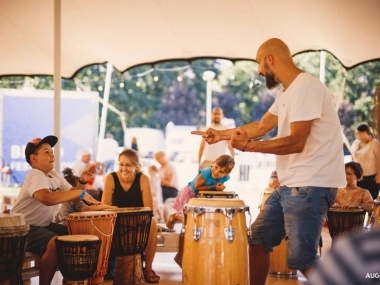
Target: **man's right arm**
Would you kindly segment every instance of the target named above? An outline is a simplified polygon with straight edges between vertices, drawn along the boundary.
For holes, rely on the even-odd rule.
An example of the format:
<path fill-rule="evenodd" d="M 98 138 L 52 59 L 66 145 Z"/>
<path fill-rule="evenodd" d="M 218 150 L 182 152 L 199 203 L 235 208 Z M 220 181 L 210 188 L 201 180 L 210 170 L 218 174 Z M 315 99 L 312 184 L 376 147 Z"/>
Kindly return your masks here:
<path fill-rule="evenodd" d="M 278 117 L 274 115 L 267 111 L 259 122 L 252 122 L 239 127 L 244 129 L 247 132 L 249 139 L 259 138 L 264 136 L 278 125 Z M 211 144 L 216 143 L 222 140 L 230 140 L 232 134 L 237 128 L 222 130 L 215 130 L 211 128 L 204 132 L 200 131 L 193 131 L 192 134 L 196 134 L 201 135 L 207 143 Z"/>

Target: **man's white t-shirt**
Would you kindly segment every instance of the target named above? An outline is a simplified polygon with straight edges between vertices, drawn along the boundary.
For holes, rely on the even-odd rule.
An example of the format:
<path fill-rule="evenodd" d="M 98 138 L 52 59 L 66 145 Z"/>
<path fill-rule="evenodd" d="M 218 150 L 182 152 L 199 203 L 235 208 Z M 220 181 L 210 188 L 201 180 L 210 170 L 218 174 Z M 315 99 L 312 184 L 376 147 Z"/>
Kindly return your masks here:
<path fill-rule="evenodd" d="M 290 123 L 295 122 L 313 120 L 311 132 L 301 153 L 297 153 L 285 155 L 276 155 L 276 168 L 281 185 L 285 185 L 289 187 L 314 186 L 321 187 L 338 187 L 346 185 L 343 151 L 343 142 L 341 132 L 341 125 L 335 109 L 332 96 L 325 85 L 318 78 L 306 73 L 301 73 L 292 83 L 286 91 L 280 90 L 273 105 L 270 107 L 269 112 L 278 117 L 278 138 L 285 137 L 290 135 Z"/>
<path fill-rule="evenodd" d="M 206 161 L 214 161 L 220 156 L 224 154 L 227 154 L 229 143 L 228 145 L 228 141 L 224 140 L 222 141 L 217 142 L 219 143 L 211 144 L 205 143 L 203 154 L 203 160 Z M 227 126 L 223 125 L 218 125 L 220 126 L 211 126 L 213 129 L 218 130 L 223 130 L 227 129 Z"/>
<path fill-rule="evenodd" d="M 27 223 L 31 225 L 43 227 L 48 225 L 52 222 L 56 210 L 58 209 L 59 205 L 46 206 L 34 198 L 33 195 L 36 191 L 43 189 L 47 189 L 51 192 L 64 191 L 69 191 L 72 187 L 57 171 L 53 170 L 49 172 L 47 177 L 42 171 L 36 169 L 31 169 L 27 175 L 14 206 L 11 211 L 13 213 L 20 213 L 24 215 Z"/>

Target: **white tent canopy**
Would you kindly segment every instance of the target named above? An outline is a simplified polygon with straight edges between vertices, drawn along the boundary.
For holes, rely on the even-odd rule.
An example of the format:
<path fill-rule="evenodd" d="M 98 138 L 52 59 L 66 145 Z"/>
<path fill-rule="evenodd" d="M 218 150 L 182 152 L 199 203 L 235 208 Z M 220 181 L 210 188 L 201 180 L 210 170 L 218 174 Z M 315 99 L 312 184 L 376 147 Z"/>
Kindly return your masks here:
<path fill-rule="evenodd" d="M 235 59 L 254 59 L 256 51 L 260 44 L 269 38 L 276 37 L 283 39 L 289 46 L 293 54 L 309 50 L 327 50 L 333 54 L 348 68 L 365 61 L 380 59 L 380 0 L 190 0 L 62 0 L 61 77 L 72 77 L 81 67 L 95 63 L 111 62 L 116 69 L 123 71 L 136 65 L 171 59 L 189 59 L 199 57 L 215 57 Z M 54 73 L 54 0 L 0 0 L 0 76 L 14 74 L 33 75 Z"/>

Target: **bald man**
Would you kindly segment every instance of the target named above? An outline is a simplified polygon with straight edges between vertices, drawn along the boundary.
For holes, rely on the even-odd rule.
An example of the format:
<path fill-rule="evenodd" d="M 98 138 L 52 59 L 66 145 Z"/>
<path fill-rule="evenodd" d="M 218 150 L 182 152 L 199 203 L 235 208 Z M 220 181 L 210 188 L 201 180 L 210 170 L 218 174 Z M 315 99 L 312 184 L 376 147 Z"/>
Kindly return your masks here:
<path fill-rule="evenodd" d="M 234 150 L 229 141 L 219 141 L 218 143 L 210 145 L 206 143 L 204 139 L 202 139 L 199 150 L 198 158 L 199 168 L 201 169 L 205 168 L 209 166 L 220 156 L 227 153 L 228 150 L 233 158 L 235 154 Z M 224 130 L 228 128 L 220 122 L 224 118 L 223 110 L 219 107 L 215 107 L 212 111 L 212 120 L 213 124 L 210 127 L 216 130 Z M 203 162 L 202 160 L 203 157 Z"/>
<path fill-rule="evenodd" d="M 262 44 L 257 51 L 256 58 L 259 75 L 266 77 L 266 85 L 270 90 L 282 84 L 274 103 L 259 122 L 253 122 L 237 128 L 219 131 L 210 128 L 205 132 L 194 131 L 193 134 L 201 134 L 205 141 L 210 144 L 225 140 L 231 140 L 232 147 L 244 151 L 276 154 L 276 168 L 281 186 L 268 199 L 251 227 L 253 235 L 250 241 L 249 253 L 250 259 L 250 284 L 264 284 L 269 270 L 270 253 L 275 245 L 279 245 L 284 237 L 287 241 L 287 264 L 290 269 L 300 270 L 307 278 L 318 261 L 317 251 L 319 239 L 328 210 L 333 203 L 339 186 L 345 185 L 345 176 L 343 154 L 343 143 L 341 135 L 341 127 L 330 92 L 320 80 L 295 66 L 288 46 L 280 39 L 272 38 Z M 264 136 L 275 127 L 279 127 L 277 138 L 270 140 L 253 140 Z"/>

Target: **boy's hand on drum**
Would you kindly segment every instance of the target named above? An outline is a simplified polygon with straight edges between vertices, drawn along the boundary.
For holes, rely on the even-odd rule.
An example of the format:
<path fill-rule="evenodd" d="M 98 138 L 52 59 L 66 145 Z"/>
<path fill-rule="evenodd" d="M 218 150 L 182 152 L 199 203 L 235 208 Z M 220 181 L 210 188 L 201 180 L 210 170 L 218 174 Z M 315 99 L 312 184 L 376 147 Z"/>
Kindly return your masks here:
<path fill-rule="evenodd" d="M 215 190 L 218 191 L 222 191 L 227 187 L 222 183 L 218 183 L 216 184 L 215 185 Z"/>
<path fill-rule="evenodd" d="M 98 201 L 91 196 L 90 194 L 86 193 L 82 200 L 83 200 L 84 203 L 88 205 L 99 205 L 104 204 L 99 201 Z"/>
<path fill-rule="evenodd" d="M 116 206 L 112 206 L 102 203 L 96 206 L 99 210 L 105 210 L 103 209 L 111 210 L 119 208 Z"/>

